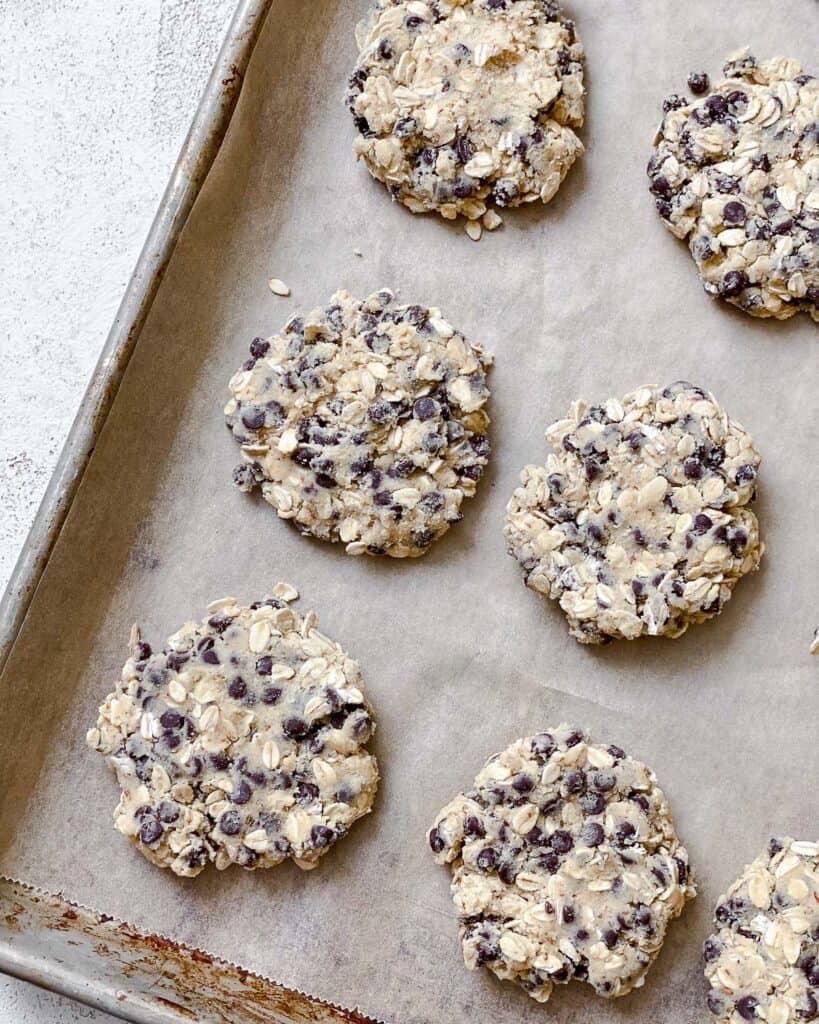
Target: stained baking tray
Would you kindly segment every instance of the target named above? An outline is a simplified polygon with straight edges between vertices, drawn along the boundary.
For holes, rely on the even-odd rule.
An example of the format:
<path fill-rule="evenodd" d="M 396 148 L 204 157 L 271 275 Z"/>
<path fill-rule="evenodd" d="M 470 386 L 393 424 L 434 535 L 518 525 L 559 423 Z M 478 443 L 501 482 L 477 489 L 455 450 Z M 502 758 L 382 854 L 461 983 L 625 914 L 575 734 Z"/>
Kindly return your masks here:
<path fill-rule="evenodd" d="M 508 213 L 504 228 L 475 245 L 458 225 L 408 214 L 350 158 L 352 126 L 343 108 L 344 81 L 354 56 L 353 26 L 369 0 L 276 0 L 241 4 L 160 214 L 2 608 L 3 673 L 0 679 L 0 967 L 136 1021 L 324 1021 L 378 1019 L 414 1024 L 462 1020 L 648 1023 L 699 1021 L 705 992 L 697 956 L 715 898 L 772 833 L 816 834 L 815 666 L 806 655 L 819 595 L 815 525 L 819 492 L 816 327 L 804 317 L 782 324 L 757 322 L 706 299 L 687 254 L 660 226 L 647 193 L 644 169 L 661 102 L 696 66 L 716 74 L 726 52 L 747 41 L 759 54 L 800 53 L 819 30 L 819 5 L 803 0 L 750 0 L 730 11 L 707 0 L 690 0 L 683 18 L 676 0 L 573 1 L 589 59 L 587 151 L 549 207 Z M 84 742 L 85 730 L 119 670 L 133 617 L 154 644 L 225 592 L 249 602 L 283 578 L 296 583 L 326 629 L 360 660 L 379 724 L 376 747 L 385 779 L 374 810 L 308 877 L 289 864 L 268 872 L 207 872 L 191 883 L 154 868 L 110 829 L 116 784 Z M 254 335 L 273 332 L 295 310 L 320 305 L 341 285 L 363 295 L 384 285 L 400 288 L 403 299 L 439 305 L 461 329 L 493 351 L 493 459 L 464 520 L 417 563 L 357 559 L 303 537 L 228 482 L 237 451 L 220 418 L 227 381 Z M 518 990 L 462 967 L 445 871 L 432 865 L 422 835 L 438 808 L 471 778 L 489 752 L 562 719 L 573 720 L 651 762 L 665 788 L 700 878 L 701 896 L 674 926 L 644 990 L 608 1004 L 583 991 L 557 990 L 545 1012 Z M 561 615 L 524 589 L 501 536 L 503 509 L 521 466 L 546 454 L 541 431 L 579 394 L 596 401 L 647 382 L 683 378 L 708 386 L 753 434 L 764 454 L 758 510 L 769 549 L 761 573 L 743 582 L 719 619 L 673 642 L 646 641 L 590 651 L 569 640 Z M 276 275 L 293 287 L 292 299 L 271 296 L 265 282 Z"/>

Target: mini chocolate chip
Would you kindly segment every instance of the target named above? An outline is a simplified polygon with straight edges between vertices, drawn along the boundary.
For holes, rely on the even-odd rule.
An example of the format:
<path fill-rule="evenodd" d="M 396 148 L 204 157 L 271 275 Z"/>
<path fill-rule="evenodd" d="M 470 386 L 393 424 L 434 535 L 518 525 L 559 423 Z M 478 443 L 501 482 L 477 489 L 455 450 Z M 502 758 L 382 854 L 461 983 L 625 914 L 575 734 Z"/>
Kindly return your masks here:
<path fill-rule="evenodd" d="M 159 817 L 161 821 L 167 824 L 175 822 L 178 818 L 180 813 L 179 809 L 174 803 L 163 801 L 159 807 Z"/>
<path fill-rule="evenodd" d="M 581 770 L 573 770 L 568 772 L 565 778 L 565 785 L 568 792 L 574 794 L 579 794 L 584 792 L 586 788 L 586 776 Z"/>
<path fill-rule="evenodd" d="M 749 995 L 743 997 L 736 1002 L 735 1009 L 741 1018 L 746 1021 L 752 1021 L 757 1018 L 756 1010 L 759 1004 L 755 997 Z"/>
<path fill-rule="evenodd" d="M 160 717 L 160 723 L 163 729 L 174 729 L 178 728 L 183 724 L 184 718 L 179 712 L 173 709 L 167 709 Z"/>
<path fill-rule="evenodd" d="M 597 847 L 604 841 L 605 835 L 603 827 L 598 822 L 587 822 L 581 831 L 580 840 L 583 845 L 590 847 Z"/>
<path fill-rule="evenodd" d="M 703 946 L 703 960 L 707 963 L 712 962 L 718 958 L 722 951 L 722 945 L 710 936 L 705 942 Z"/>
<path fill-rule="evenodd" d="M 570 833 L 564 830 L 559 829 L 554 831 L 551 836 L 551 845 L 553 850 L 559 854 L 564 854 L 570 851 L 574 847 L 574 842 Z"/>
<path fill-rule="evenodd" d="M 298 716 L 294 716 L 283 720 L 282 727 L 284 734 L 290 738 L 297 739 L 303 739 L 309 732 L 310 727 L 308 722 Z"/>
<path fill-rule="evenodd" d="M 335 837 L 333 830 L 323 825 L 315 825 L 311 828 L 310 837 L 311 845 L 316 848 L 328 846 L 332 842 Z"/>
<path fill-rule="evenodd" d="M 710 78 L 706 72 L 692 72 L 688 78 L 688 85 L 691 91 L 696 95 L 701 95 L 707 92 L 710 86 Z"/>
<path fill-rule="evenodd" d="M 487 872 L 493 870 L 496 864 L 496 855 L 494 849 L 490 847 L 486 847 L 479 852 L 476 858 L 476 864 L 481 870 Z"/>
<path fill-rule="evenodd" d="M 233 791 L 230 795 L 231 802 L 241 806 L 246 803 L 251 799 L 252 792 L 251 788 L 246 781 L 242 780 L 234 787 Z"/>
<path fill-rule="evenodd" d="M 148 819 L 142 826 L 139 832 L 140 840 L 147 845 L 151 845 L 158 841 L 164 832 L 162 826 L 156 819 Z"/>
<path fill-rule="evenodd" d="M 147 660 L 152 655 L 152 647 L 147 642 L 139 642 L 134 649 L 133 656 L 135 661 L 139 662 Z"/>
<path fill-rule="evenodd" d="M 735 224 L 737 225 L 744 224 L 747 216 L 747 212 L 745 207 L 740 201 L 729 201 L 723 209 L 723 221 L 727 224 Z"/>
<path fill-rule="evenodd" d="M 744 271 L 736 270 L 732 270 L 725 274 L 719 287 L 719 291 L 720 295 L 726 298 L 732 298 L 737 296 L 748 287 L 749 281 L 747 276 Z"/>
<path fill-rule="evenodd" d="M 240 676 L 236 676 L 229 685 L 228 690 L 229 696 L 234 699 L 241 699 L 247 694 L 247 686 L 244 680 Z"/>
<path fill-rule="evenodd" d="M 605 810 L 606 802 L 604 797 L 599 793 L 587 793 L 581 799 L 581 805 L 584 811 L 588 815 L 592 815 L 601 814 Z"/>
<path fill-rule="evenodd" d="M 541 855 L 538 861 L 539 865 L 550 874 L 554 874 L 558 869 L 560 862 L 559 856 L 554 851 L 548 851 Z"/>
<path fill-rule="evenodd" d="M 482 823 L 478 817 L 470 814 L 465 820 L 464 829 L 466 835 L 471 836 L 481 837 L 485 836 L 485 829 Z"/>
<path fill-rule="evenodd" d="M 413 406 L 413 414 L 415 418 L 421 421 L 425 421 L 434 417 L 438 412 L 440 408 L 439 404 L 432 398 L 428 396 L 423 396 L 416 400 Z"/>
<path fill-rule="evenodd" d="M 535 786 L 535 781 L 529 774 L 521 773 L 512 779 L 512 786 L 518 793 L 525 794 L 531 792 Z"/>

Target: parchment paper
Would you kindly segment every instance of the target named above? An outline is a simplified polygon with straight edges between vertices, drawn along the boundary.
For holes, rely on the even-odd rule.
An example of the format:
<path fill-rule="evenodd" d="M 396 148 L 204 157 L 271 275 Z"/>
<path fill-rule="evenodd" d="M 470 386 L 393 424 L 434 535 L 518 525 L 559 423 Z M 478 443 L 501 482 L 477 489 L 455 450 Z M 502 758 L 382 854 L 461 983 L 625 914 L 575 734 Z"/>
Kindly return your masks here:
<path fill-rule="evenodd" d="M 716 897 L 774 832 L 817 839 L 817 690 L 819 669 L 806 650 L 819 613 L 817 329 L 804 315 L 785 323 L 759 322 L 706 298 L 686 248 L 665 232 L 653 209 L 644 173 L 662 99 L 702 67 L 716 76 L 726 52 L 748 41 L 761 58 L 782 52 L 815 59 L 819 34 L 816 0 L 686 0 L 576 0 L 570 5 L 587 47 L 589 102 L 585 155 L 550 206 L 506 215 L 504 228 L 475 245 L 460 228 L 407 213 L 351 159 L 352 126 L 341 97 L 354 53 L 353 27 L 367 0 L 276 0 L 257 49 L 229 135 L 192 215 L 2 682 L 0 870 L 175 939 L 195 944 L 296 988 L 394 1022 L 686 1022 L 701 1019 L 705 991 L 698 956 Z M 84 747 L 84 734 L 124 660 L 130 623 L 137 618 L 155 645 L 218 595 L 259 598 L 279 579 L 294 581 L 326 630 L 361 661 L 379 724 L 376 747 L 385 778 L 374 811 L 308 876 L 289 864 L 267 872 L 211 871 L 188 883 L 150 865 L 110 827 L 118 788 L 99 757 Z M 221 419 L 227 383 L 253 336 L 276 331 L 291 312 L 323 303 L 338 286 L 364 295 L 383 285 L 398 287 L 404 300 L 440 305 L 451 320 L 494 352 L 491 468 L 460 524 L 416 563 L 350 558 L 338 547 L 303 539 L 264 504 L 235 490 L 229 480 L 238 452 Z M 447 871 L 432 864 L 423 836 L 437 809 L 472 778 L 486 756 L 515 739 L 568 718 L 650 762 L 667 792 L 700 881 L 701 896 L 674 926 L 644 989 L 616 1002 L 600 1001 L 582 984 L 558 989 L 545 1011 L 512 986 L 462 968 Z M 742 582 L 723 614 L 677 641 L 645 640 L 589 650 L 570 639 L 561 613 L 524 588 L 502 538 L 503 509 L 524 463 L 544 457 L 543 429 L 578 395 L 597 401 L 648 383 L 683 378 L 706 386 L 751 430 L 764 455 L 758 511 L 768 548 L 761 573 Z M 274 274 L 292 285 L 292 299 L 271 296 L 265 281 Z"/>

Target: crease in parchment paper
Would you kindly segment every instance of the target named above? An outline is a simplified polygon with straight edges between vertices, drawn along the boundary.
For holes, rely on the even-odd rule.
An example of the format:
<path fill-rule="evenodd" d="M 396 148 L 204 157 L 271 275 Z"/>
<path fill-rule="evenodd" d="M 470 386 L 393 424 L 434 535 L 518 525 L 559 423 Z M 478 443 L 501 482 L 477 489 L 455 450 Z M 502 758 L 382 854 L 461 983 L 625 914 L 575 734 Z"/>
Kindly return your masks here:
<path fill-rule="evenodd" d="M 691 0 L 683 14 L 673 0 L 571 3 L 590 61 L 586 152 L 549 206 L 506 212 L 504 226 L 475 245 L 458 225 L 407 213 L 351 158 L 353 127 L 342 100 L 354 53 L 353 28 L 367 0 L 315 3 L 274 0 L 225 142 L 186 226 L 0 685 L 0 872 L 216 956 L 285 986 L 396 1024 L 443 1024 L 462 1019 L 559 1024 L 687 1022 L 702 1020 L 706 990 L 699 957 L 715 900 L 773 833 L 811 837 L 815 827 L 815 667 L 805 649 L 819 603 L 817 520 L 819 493 L 816 327 L 803 316 L 784 323 L 758 322 L 705 296 L 688 252 L 664 230 L 652 206 L 644 172 L 664 95 L 682 90 L 691 69 L 717 74 L 726 53 L 747 42 L 760 57 L 783 52 L 811 60 L 802 43 L 819 29 L 819 6 L 782 0 L 774 18 L 767 0 L 748 0 L 728 13 L 708 0 Z M 130 625 L 136 619 L 154 648 L 213 599 L 231 593 L 243 604 L 265 595 L 280 578 L 294 583 L 326 632 L 359 660 L 378 724 L 374 747 L 384 777 L 374 807 L 308 876 L 289 863 L 268 871 L 210 871 L 183 881 L 151 865 L 111 827 L 117 783 L 83 738 L 124 662 Z M 291 314 L 323 304 L 341 286 L 363 296 L 385 285 L 398 289 L 402 301 L 438 305 L 452 322 L 494 354 L 490 469 L 459 523 L 416 563 L 350 558 L 338 547 L 301 537 L 260 499 L 242 494 L 229 482 L 239 452 L 221 419 L 228 383 L 253 337 L 277 331 Z M 433 863 L 423 836 L 440 807 L 471 781 L 486 758 L 518 738 L 567 720 L 615 743 L 656 770 L 698 878 L 700 896 L 673 925 L 642 990 L 605 1002 L 580 983 L 557 989 L 545 1010 L 513 986 L 463 967 L 447 873 Z M 652 380 L 705 385 L 752 434 L 763 455 L 758 510 L 767 550 L 761 572 L 740 582 L 724 613 L 675 641 L 649 639 L 590 650 L 570 640 L 561 611 L 526 589 L 502 539 L 504 508 L 524 463 L 545 459 L 544 428 L 580 396 L 596 403 Z M 273 296 L 266 284 L 273 273 L 287 280 L 292 296 Z"/>

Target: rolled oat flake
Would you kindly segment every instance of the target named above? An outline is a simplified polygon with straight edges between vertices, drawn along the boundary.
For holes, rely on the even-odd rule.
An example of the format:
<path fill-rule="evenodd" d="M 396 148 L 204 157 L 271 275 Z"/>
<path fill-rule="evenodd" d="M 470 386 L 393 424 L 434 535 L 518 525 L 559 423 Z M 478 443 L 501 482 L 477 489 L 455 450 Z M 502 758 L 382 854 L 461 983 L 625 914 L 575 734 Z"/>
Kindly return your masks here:
<path fill-rule="evenodd" d="M 492 361 L 479 345 L 467 341 L 435 308 L 397 304 L 391 291 L 384 289 L 361 301 L 343 290 L 333 295 L 328 306 L 291 319 L 280 334 L 251 342 L 250 357 L 230 381 L 231 398 L 225 408 L 227 424 L 242 449 L 242 462 L 233 475 L 238 487 L 249 492 L 257 486 L 282 519 L 292 520 L 302 533 L 343 544 L 349 554 L 419 557 L 461 517 L 463 500 L 473 495 L 489 457 L 486 372 Z"/>
<path fill-rule="evenodd" d="M 451 865 L 451 885 L 466 966 L 472 970 L 484 965 L 501 979 L 514 981 L 537 1001 L 547 1002 L 555 986 L 575 979 L 589 983 L 599 995 L 613 999 L 641 986 L 665 939 L 667 927 L 696 893 L 686 850 L 676 835 L 669 805 L 651 770 L 616 746 L 593 743 L 583 731 L 566 724 L 517 742 L 485 763 L 472 788 L 454 798 L 438 815 L 427 839 L 437 863 Z"/>
<path fill-rule="evenodd" d="M 759 1020 L 772 1024 L 798 1024 L 819 1019 L 819 843 L 788 838 L 773 838 L 766 849 L 720 897 L 714 915 L 715 932 L 703 943 L 704 974 L 710 986 L 706 1004 L 717 1022 L 728 1024 Z"/>
<path fill-rule="evenodd" d="M 648 171 L 657 210 L 669 231 L 687 242 L 707 292 L 727 301 L 754 316 L 787 319 L 802 310 L 819 322 L 819 79 L 805 72 L 797 60 L 780 56 L 761 63 L 745 49 L 730 55 L 724 67 L 724 78 L 691 103 L 675 95 L 664 102 L 665 115 L 656 136 Z"/>
<path fill-rule="evenodd" d="M 508 503 L 505 533 L 509 552 L 520 564 L 527 587 L 558 602 L 567 616 L 571 635 L 581 643 L 603 644 L 617 638 L 633 639 L 645 635 L 679 637 L 691 625 L 719 614 L 739 579 L 757 568 L 764 550 L 756 516 L 748 507 L 755 496 L 760 456 L 749 434 L 720 407 L 713 395 L 685 381 L 662 388 L 649 386 L 589 408 L 584 401 L 574 402 L 565 418 L 554 423 L 545 432 L 552 449 L 543 465 L 529 465 L 521 472 L 521 484 Z"/>
<path fill-rule="evenodd" d="M 583 49 L 574 23 L 554 0 L 377 0 L 356 33 L 360 53 L 350 80 L 347 101 L 358 131 L 354 149 L 374 177 L 385 184 L 393 197 L 414 212 L 435 211 L 449 220 L 463 214 L 473 225 L 472 238 L 480 237 L 479 221 L 492 205 L 503 208 L 552 198 L 583 147 L 575 132 L 584 120 Z M 491 230 L 498 222 L 493 219 L 483 225 Z"/>
<path fill-rule="evenodd" d="M 100 708 L 96 726 L 88 731 L 87 743 L 108 757 L 123 792 L 114 814 L 115 826 L 152 862 L 181 876 L 197 876 L 210 861 L 220 870 L 234 864 L 250 869 L 274 866 L 288 857 L 307 870 L 372 807 L 378 780 L 377 760 L 365 749 L 375 727 L 362 689 L 359 666 L 334 642 L 319 632 L 314 612 L 299 616 L 290 606 L 298 593 L 288 584 L 278 584 L 271 597 L 242 608 L 230 597 L 211 603 L 207 620 L 185 623 L 157 653 L 133 629 L 130 656 L 115 687 Z"/>

